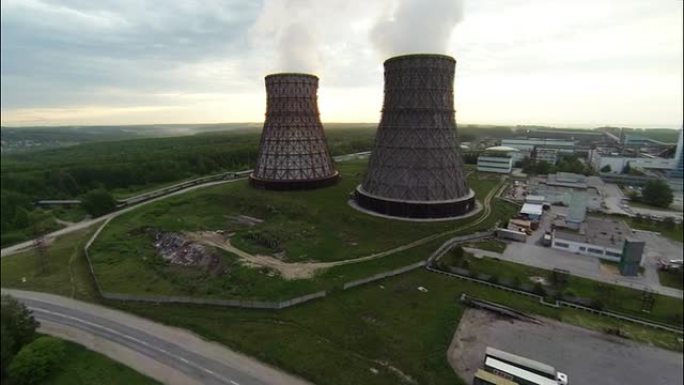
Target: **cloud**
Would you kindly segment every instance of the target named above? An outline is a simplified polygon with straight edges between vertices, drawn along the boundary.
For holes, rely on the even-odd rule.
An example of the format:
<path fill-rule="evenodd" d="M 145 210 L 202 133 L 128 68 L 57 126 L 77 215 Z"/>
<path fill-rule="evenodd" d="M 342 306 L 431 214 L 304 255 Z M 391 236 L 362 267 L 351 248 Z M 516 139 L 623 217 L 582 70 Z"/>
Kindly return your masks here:
<path fill-rule="evenodd" d="M 488 123 L 585 122 L 682 125 L 682 1 L 646 2 L 639 0 L 593 0 L 554 3 L 544 0 L 500 0 L 495 3 L 471 0 L 464 3 L 466 17 L 459 18 L 460 13 L 453 1 L 383 0 L 166 0 L 2 0 L 0 40 L 1 114 L 3 124 L 30 124 L 31 118 L 42 124 L 79 124 L 100 123 L 261 121 L 265 104 L 263 76 L 283 71 L 313 72 L 320 77 L 320 108 L 323 121 L 376 121 L 382 104 L 382 60 L 395 54 L 425 51 L 451 54 L 458 60 L 455 89 L 459 121 Z"/>

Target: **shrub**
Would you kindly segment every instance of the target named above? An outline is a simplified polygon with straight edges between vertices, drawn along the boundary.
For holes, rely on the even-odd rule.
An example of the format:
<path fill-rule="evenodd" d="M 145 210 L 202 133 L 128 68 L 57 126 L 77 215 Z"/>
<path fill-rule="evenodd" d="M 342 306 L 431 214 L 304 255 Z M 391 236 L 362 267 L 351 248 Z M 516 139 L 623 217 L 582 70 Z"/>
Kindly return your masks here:
<path fill-rule="evenodd" d="M 673 202 L 673 193 L 669 185 L 665 182 L 661 180 L 654 180 L 646 183 L 642 190 L 642 198 L 645 203 L 660 207 L 667 207 Z"/>
<path fill-rule="evenodd" d="M 604 302 L 599 299 L 592 299 L 591 304 L 590 306 L 595 309 L 600 311 L 604 309 Z"/>
<path fill-rule="evenodd" d="M 536 283 L 531 291 L 535 294 L 539 295 L 543 297 L 546 297 L 546 290 L 541 283 Z"/>
<path fill-rule="evenodd" d="M 4 373 L 14 356 L 23 346 L 27 344 L 35 338 L 35 331 L 38 325 L 28 309 L 22 304 L 12 297 L 3 295 L 1 301 L 1 307 L 0 311 L 1 319 L 1 323 L 0 327 L 1 331 L 1 370 Z"/>
<path fill-rule="evenodd" d="M 100 216 L 108 213 L 112 211 L 116 208 L 116 202 L 112 195 L 106 189 L 98 189 L 89 192 L 82 197 L 82 206 L 88 213 L 94 217 Z"/>
<path fill-rule="evenodd" d="M 47 336 L 42 336 L 22 348 L 13 359 L 8 369 L 9 378 L 17 385 L 30 385 L 40 383 L 54 372 L 64 358 L 65 350 L 65 342 L 56 338 Z"/>

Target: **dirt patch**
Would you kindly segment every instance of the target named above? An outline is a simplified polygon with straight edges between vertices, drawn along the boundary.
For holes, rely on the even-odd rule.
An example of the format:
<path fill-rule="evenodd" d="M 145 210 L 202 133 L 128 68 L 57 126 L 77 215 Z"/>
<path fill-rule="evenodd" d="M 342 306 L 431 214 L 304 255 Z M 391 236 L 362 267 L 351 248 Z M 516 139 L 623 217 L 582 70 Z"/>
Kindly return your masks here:
<path fill-rule="evenodd" d="M 171 264 L 189 267 L 196 267 L 204 269 L 215 274 L 219 274 L 223 273 L 223 265 L 221 262 L 221 257 L 213 250 L 179 233 L 169 232 L 154 232 L 154 246 L 157 252 L 163 259 Z"/>
<path fill-rule="evenodd" d="M 239 257 L 242 263 L 248 266 L 257 267 L 265 267 L 278 272 L 281 277 L 285 279 L 307 279 L 313 277 L 317 270 L 329 267 L 335 265 L 335 262 L 328 263 L 310 262 L 292 263 L 284 262 L 281 256 L 253 255 L 239 249 L 231 244 L 229 237 L 223 235 L 215 232 L 206 231 L 190 233 L 186 235 L 195 242 L 205 245 L 219 248 L 227 251 Z"/>
<path fill-rule="evenodd" d="M 621 276 L 618 265 L 616 264 L 604 263 L 600 263 L 600 269 L 602 274 L 610 276 Z"/>
<path fill-rule="evenodd" d="M 228 216 L 228 218 L 233 224 L 242 225 L 249 227 L 253 227 L 264 222 L 262 221 L 264 220 L 257 218 L 244 215 L 230 215 L 232 216 Z"/>

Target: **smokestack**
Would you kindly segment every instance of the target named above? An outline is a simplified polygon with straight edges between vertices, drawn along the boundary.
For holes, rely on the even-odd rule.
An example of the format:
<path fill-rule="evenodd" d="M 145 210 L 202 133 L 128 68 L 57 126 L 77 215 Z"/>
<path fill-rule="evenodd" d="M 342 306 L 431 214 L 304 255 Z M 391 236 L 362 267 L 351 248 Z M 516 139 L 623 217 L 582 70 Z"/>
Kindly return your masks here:
<path fill-rule="evenodd" d="M 258 188 L 279 190 L 310 189 L 332 185 L 338 180 L 339 174 L 335 168 L 327 146 L 325 135 L 320 121 L 317 100 L 318 79 L 315 75 L 292 73 L 280 73 L 266 76 L 267 106 L 266 117 L 262 133 L 258 157 L 254 171 L 250 176 L 251 185 Z"/>
<path fill-rule="evenodd" d="M 385 215 L 409 218 L 448 218 L 461 216 L 476 208 L 474 192 L 466 185 L 464 169 L 456 136 L 453 90 L 455 59 L 446 55 L 419 54 L 394 57 L 385 61 L 385 94 L 381 121 L 378 128 L 365 179 L 356 189 L 355 196 L 356 203 L 362 208 Z"/>

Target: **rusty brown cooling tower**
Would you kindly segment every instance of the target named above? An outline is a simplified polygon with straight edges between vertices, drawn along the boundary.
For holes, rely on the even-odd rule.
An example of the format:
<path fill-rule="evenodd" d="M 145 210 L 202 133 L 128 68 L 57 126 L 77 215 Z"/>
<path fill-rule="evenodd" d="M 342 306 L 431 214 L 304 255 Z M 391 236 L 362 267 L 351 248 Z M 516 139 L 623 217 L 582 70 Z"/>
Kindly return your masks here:
<path fill-rule="evenodd" d="M 327 146 L 325 135 L 320 121 L 317 100 L 318 77 L 306 74 L 283 73 L 266 76 L 267 106 L 266 117 L 261 138 L 259 153 L 254 171 L 250 176 L 250 183 L 255 187 L 281 190 L 317 188 L 334 184 L 340 176 L 335 168 Z"/>
<path fill-rule="evenodd" d="M 461 157 L 457 140 L 453 96 L 455 61 L 452 57 L 441 55 L 422 54 L 394 57 L 385 61 L 385 93 L 382 114 L 369 162 L 369 167 L 363 183 L 356 188 L 355 195 L 356 203 L 362 208 L 385 215 L 410 218 L 446 218 L 464 215 L 476 207 L 474 193 L 467 186 Z"/>

